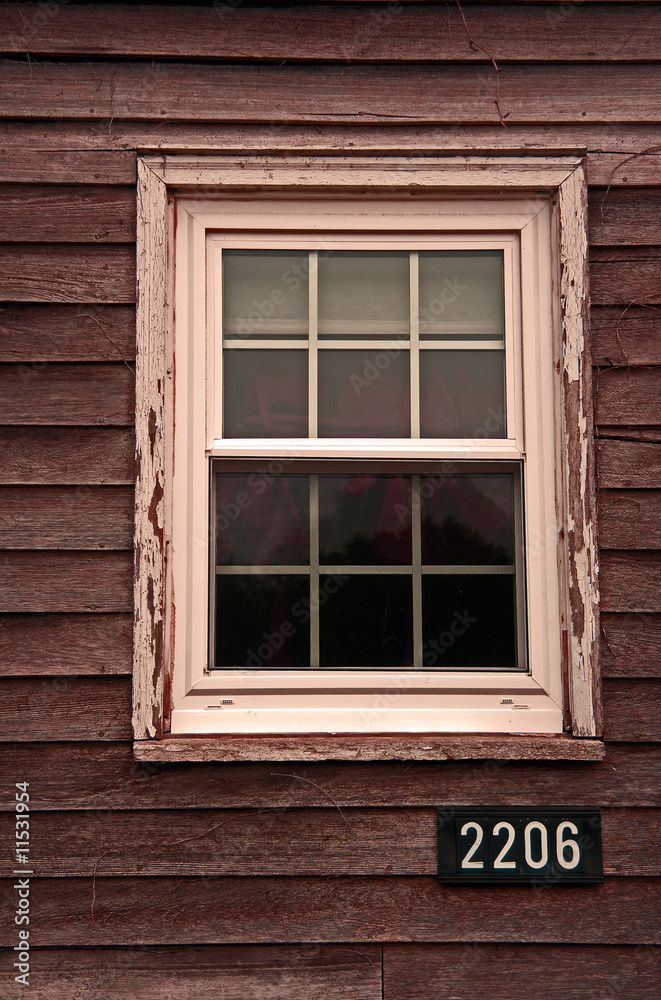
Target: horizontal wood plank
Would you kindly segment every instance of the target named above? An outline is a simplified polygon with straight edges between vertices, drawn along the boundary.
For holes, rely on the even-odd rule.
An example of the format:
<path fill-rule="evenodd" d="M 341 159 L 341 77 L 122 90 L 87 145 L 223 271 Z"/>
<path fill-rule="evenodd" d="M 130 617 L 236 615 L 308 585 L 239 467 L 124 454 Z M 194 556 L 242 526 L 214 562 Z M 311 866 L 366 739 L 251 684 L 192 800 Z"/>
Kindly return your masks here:
<path fill-rule="evenodd" d="M 135 308 L 129 305 L 102 306 L 88 305 L 15 304 L 8 306 L 0 306 L 0 362 L 81 361 L 133 361 L 135 357 Z"/>
<path fill-rule="evenodd" d="M 458 945 L 387 944 L 383 954 L 384 1000 L 425 1000 L 450 997 L 454 1000 L 471 1000 L 478 996 L 487 996 L 493 1000 L 575 1000 L 579 997 L 617 998 L 621 1000 L 657 1000 L 661 959 L 658 946 L 603 946 L 513 945 L 468 944 Z"/>
<path fill-rule="evenodd" d="M 218 60 L 260 60 L 411 61 L 426 60 L 485 61 L 487 51 L 497 60 L 616 61 L 658 60 L 655 11 L 640 5 L 629 9 L 624 37 L 622 12 L 617 6 L 588 4 L 570 8 L 548 3 L 525 7 L 508 4 L 465 4 L 465 27 L 458 10 L 438 3 L 382 9 L 330 4 L 299 5 L 296 10 L 242 7 L 220 2 L 212 9 L 201 7 L 180 9 L 164 6 L 133 9 L 111 4 L 97 10 L 92 6 L 57 9 L 57 16 L 40 18 L 30 6 L 9 9 L 0 36 L 0 52 L 39 55 L 161 57 Z M 481 48 L 469 45 L 472 36 Z"/>
<path fill-rule="evenodd" d="M 134 408 L 135 370 L 127 363 L 88 364 L 32 362 L 28 364 L 0 364 L 0 423 L 4 425 L 96 425 L 129 426 L 134 423 Z"/>
<path fill-rule="evenodd" d="M 640 680 L 606 679 L 603 683 L 605 734 L 606 739 L 616 741 L 621 739 L 634 742 L 661 741 L 661 683 L 657 680 Z"/>
<path fill-rule="evenodd" d="M 131 612 L 133 608 L 133 558 L 131 553 L 123 552 L 15 551 L 0 552 L 0 612 Z"/>
<path fill-rule="evenodd" d="M 103 812 L 66 812 L 32 813 L 30 827 L 32 838 L 40 846 L 30 864 L 35 876 L 64 877 L 84 876 L 117 877 L 179 876 L 218 877 L 274 875 L 293 877 L 388 876 L 436 875 L 437 858 L 436 810 L 432 809 L 329 809 L 237 812 L 232 810 Z M 604 874 L 616 877 L 661 876 L 661 810 L 639 809 L 605 810 L 602 815 Z M 16 817 L 9 812 L 0 814 L 0 832 L 5 843 L 12 843 Z M 0 863 L 0 876 L 10 877 L 15 863 L 10 855 Z M 74 830 L 76 847 L 72 854 L 71 843 Z"/>
<path fill-rule="evenodd" d="M 0 676 L 35 676 L 103 674 L 132 674 L 132 638 L 133 616 L 129 614 L 56 614 L 0 615 Z"/>
<path fill-rule="evenodd" d="M 136 155 L 134 151 L 80 150 L 51 150 L 47 157 L 30 149 L 0 149 L 0 183 L 87 184 L 134 185 L 136 180 Z"/>
<path fill-rule="evenodd" d="M 593 364 L 597 366 L 624 365 L 634 366 L 641 365 L 661 365 L 661 309 L 656 307 L 602 307 L 594 306 L 591 310 L 590 321 L 592 340 L 592 354 Z"/>
<path fill-rule="evenodd" d="M 134 490 L 130 487 L 102 487 L 79 486 L 75 487 L 0 487 L 0 549 L 133 549 L 133 518 Z"/>
<path fill-rule="evenodd" d="M 601 549 L 661 549 L 661 492 L 648 490 L 601 490 L 598 499 L 598 517 L 599 545 Z"/>
<path fill-rule="evenodd" d="M 31 810 L 200 809 L 275 809 L 323 807 L 435 806 L 440 803 L 497 805 L 506 802 L 512 805 L 541 805 L 553 802 L 574 805 L 661 807 L 661 747 L 657 744 L 608 744 L 604 761 L 571 762 L 555 761 L 521 761 L 368 762 L 241 763 L 200 765 L 195 763 L 141 764 L 135 761 L 129 744 L 65 742 L 8 744 L 0 748 L 4 771 L 31 783 Z M 0 810 L 14 811 L 13 788 L 6 782 L 0 788 Z"/>
<path fill-rule="evenodd" d="M 0 183 L 0 242 L 69 243 L 130 243 L 136 238 L 136 197 L 134 188 L 109 186 L 76 186 L 57 184 L 28 184 Z"/>
<path fill-rule="evenodd" d="M 274 1000 L 308 1000 L 313 997 L 328 1000 L 382 1000 L 381 979 L 381 946 L 362 944 L 358 947 L 316 945 L 298 945 L 157 947 L 130 945 L 126 948 L 60 949 L 34 949 L 29 981 L 30 1000 L 68 1000 L 83 996 L 89 1000 L 180 1000 L 184 997 L 200 1000 L 246 1000 L 250 998 Z M 22 985 L 8 981 L 6 998 L 20 997 Z M 15 958 L 15 951 L 3 954 L 9 969 Z"/>
<path fill-rule="evenodd" d="M 604 551 L 600 561 L 600 583 L 601 607 L 603 611 L 618 612 L 661 612 L 661 553 L 656 551 L 634 552 Z"/>
<path fill-rule="evenodd" d="M 596 442 L 599 486 L 603 489 L 639 488 L 661 488 L 661 444 L 627 439 L 627 431 L 617 427 L 616 432 L 620 439 L 601 439 Z"/>
<path fill-rule="evenodd" d="M 0 86 L 6 94 L 0 114 L 6 118 L 124 119 L 263 122 L 326 121 L 405 123 L 498 123 L 497 94 L 501 113 L 510 123 L 656 122 L 661 91 L 661 64 L 619 64 L 503 65 L 497 80 L 493 65 L 415 64 L 364 65 L 353 63 L 328 66 L 320 64 L 205 65 L 192 63 L 71 62 L 67 63 L 6 59 L 0 61 Z"/>
<path fill-rule="evenodd" d="M 661 614 L 624 614 L 602 613 L 600 619 L 601 634 L 600 649 L 600 662 L 602 675 L 608 677 L 661 677 Z"/>
<path fill-rule="evenodd" d="M 624 307 L 634 305 L 658 305 L 661 301 L 661 254 L 658 248 L 631 248 L 619 248 L 612 253 L 598 254 L 594 249 L 590 255 L 590 290 L 591 302 L 596 305 L 614 305 Z"/>
<path fill-rule="evenodd" d="M 128 244 L 96 245 L 28 244 L 0 244 L 0 299 L 8 302 L 135 303 L 135 247 Z"/>
<path fill-rule="evenodd" d="M 33 484 L 37 485 L 58 484 L 90 485 L 133 484 L 135 480 L 135 443 L 132 428 L 58 427 L 0 427 L 0 446 L 4 458 L 0 466 L 0 483 L 6 485 Z"/>
<path fill-rule="evenodd" d="M 560 887 L 544 892 L 532 887 L 440 886 L 434 877 L 350 878 L 319 879 L 267 877 L 245 878 L 95 878 L 30 879 L 30 910 L 39 914 L 36 942 L 42 946 L 83 946 L 133 944 L 338 942 L 451 941 L 647 944 L 657 940 L 658 886 L 656 879 L 610 879 L 600 886 Z M 7 913 L 16 902 L 12 879 L 4 879 L 0 891 Z M 6 922 L 0 931 L 0 945 L 14 945 L 15 926 Z"/>
<path fill-rule="evenodd" d="M 598 425 L 618 426 L 643 425 L 661 425 L 661 394 L 658 389 L 661 382 L 661 367 L 651 366 L 635 368 L 611 368 L 599 369 L 594 373 L 593 386 L 595 401 L 595 420 Z"/>
<path fill-rule="evenodd" d="M 131 686 L 128 677 L 72 677 L 61 676 L 35 679 L 0 679 L 0 741 L 15 742 L 59 740 L 109 740 L 128 739 L 131 734 Z"/>
<path fill-rule="evenodd" d="M 607 246 L 620 245 L 624 246 L 661 244 L 661 192 L 657 187 L 645 188 L 594 190 L 590 192 L 589 205 L 589 223 L 588 227 L 589 241 L 592 246 L 603 245 Z"/>

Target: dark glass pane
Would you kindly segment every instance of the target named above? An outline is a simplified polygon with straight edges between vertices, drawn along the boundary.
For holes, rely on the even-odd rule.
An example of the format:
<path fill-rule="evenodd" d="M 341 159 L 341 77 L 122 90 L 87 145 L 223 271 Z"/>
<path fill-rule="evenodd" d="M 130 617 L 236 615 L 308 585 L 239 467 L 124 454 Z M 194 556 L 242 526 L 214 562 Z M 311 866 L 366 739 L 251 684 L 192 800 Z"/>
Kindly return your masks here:
<path fill-rule="evenodd" d="M 328 565 L 346 565 L 411 564 L 411 526 L 409 512 L 411 479 L 407 476 L 365 475 L 360 476 L 319 475 L 319 529 L 320 563 Z"/>
<path fill-rule="evenodd" d="M 380 667 L 410 666 L 412 662 L 412 581 L 410 575 L 384 575 L 337 576 L 329 589 L 329 577 L 322 574 L 320 578 L 320 664 L 321 668 Z"/>
<path fill-rule="evenodd" d="M 421 339 L 462 339 L 501 339 L 504 331 L 504 302 L 503 251 L 435 251 L 419 253 L 419 292 L 420 318 L 419 329 Z"/>
<path fill-rule="evenodd" d="M 273 668 L 307 667 L 310 661 L 309 606 L 309 577 L 294 575 L 216 575 L 216 622 L 215 639 L 217 667 Z"/>
<path fill-rule="evenodd" d="M 512 669 L 517 668 L 515 579 L 513 575 L 467 575 L 422 575 L 423 666 L 427 668 L 489 668 Z"/>
<path fill-rule="evenodd" d="M 224 565 L 309 565 L 309 479 L 306 475 L 234 474 L 219 473 L 216 477 L 216 564 Z"/>
<path fill-rule="evenodd" d="M 410 437 L 409 352 L 396 349 L 389 351 L 335 350 L 320 350 L 318 358 L 319 406 L 318 415 L 318 437 Z"/>
<path fill-rule="evenodd" d="M 224 438 L 257 438 L 308 437 L 308 371 L 307 350 L 238 349 L 224 351 L 223 391 L 224 395 Z"/>
<path fill-rule="evenodd" d="M 223 334 L 225 338 L 264 337 L 275 336 L 286 337 L 308 337 L 308 279 L 309 257 L 307 252 L 252 250 L 223 250 Z"/>
<path fill-rule="evenodd" d="M 490 351 L 474 350 L 456 351 L 452 350 L 420 351 L 420 410 L 421 438 L 505 438 L 506 432 L 504 352 L 497 350 Z"/>
<path fill-rule="evenodd" d="M 409 325 L 409 254 L 405 252 L 363 251 L 334 251 L 319 255 L 318 286 L 318 332 L 321 337 L 377 337 L 381 339 L 408 337 Z"/>
<path fill-rule="evenodd" d="M 486 474 L 465 476 L 422 476 L 420 484 L 421 500 L 422 565 L 513 565 L 513 474 L 497 475 Z"/>

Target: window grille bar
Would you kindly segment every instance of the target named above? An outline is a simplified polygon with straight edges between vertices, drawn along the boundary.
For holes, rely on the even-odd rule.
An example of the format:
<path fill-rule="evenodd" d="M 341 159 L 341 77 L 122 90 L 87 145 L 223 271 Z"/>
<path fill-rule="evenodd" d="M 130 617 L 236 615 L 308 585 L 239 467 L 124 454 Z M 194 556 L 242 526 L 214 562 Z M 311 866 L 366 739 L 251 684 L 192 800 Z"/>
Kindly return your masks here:
<path fill-rule="evenodd" d="M 319 639 L 319 616 L 320 612 L 319 597 L 319 488 L 318 475 L 310 474 L 310 611 L 310 668 L 318 668 L 320 664 Z"/>

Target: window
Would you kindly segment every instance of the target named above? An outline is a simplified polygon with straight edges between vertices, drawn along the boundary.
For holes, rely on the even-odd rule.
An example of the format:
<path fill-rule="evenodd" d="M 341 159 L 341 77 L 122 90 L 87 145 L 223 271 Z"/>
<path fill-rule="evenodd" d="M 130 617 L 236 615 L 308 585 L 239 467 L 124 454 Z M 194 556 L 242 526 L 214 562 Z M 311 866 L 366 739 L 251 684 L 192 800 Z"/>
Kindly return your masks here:
<path fill-rule="evenodd" d="M 161 318 L 141 302 L 147 338 L 161 325 L 161 385 L 152 370 L 137 414 L 143 416 L 151 486 L 143 490 L 145 515 L 137 532 L 136 658 L 147 660 L 136 681 L 136 708 L 146 736 L 159 735 L 166 712 L 172 734 L 561 733 L 569 722 L 577 735 L 597 735 L 594 688 L 595 571 L 589 525 L 591 513 L 590 452 L 581 318 L 584 232 L 580 204 L 581 169 L 577 161 L 509 161 L 501 165 L 452 161 L 318 164 L 204 161 L 188 171 L 173 157 L 171 165 L 142 164 L 160 183 L 154 215 L 167 228 L 167 180 L 176 229 L 174 317 L 170 317 L 161 273 Z"/>

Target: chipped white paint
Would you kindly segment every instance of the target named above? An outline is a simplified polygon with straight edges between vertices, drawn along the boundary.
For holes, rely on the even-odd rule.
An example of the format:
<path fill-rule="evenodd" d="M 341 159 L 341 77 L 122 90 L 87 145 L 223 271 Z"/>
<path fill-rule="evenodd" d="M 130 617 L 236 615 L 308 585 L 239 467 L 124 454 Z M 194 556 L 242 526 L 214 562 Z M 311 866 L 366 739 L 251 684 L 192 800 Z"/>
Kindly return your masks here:
<path fill-rule="evenodd" d="M 595 529 L 596 511 L 590 341 L 587 327 L 588 299 L 587 274 L 587 191 L 584 171 L 580 166 L 559 187 L 560 240 L 563 347 L 565 460 L 564 481 L 567 532 L 569 676 L 572 731 L 576 736 L 594 736 L 600 733 L 600 703 L 597 671 L 598 667 L 599 602 L 598 587 L 598 553 Z"/>

